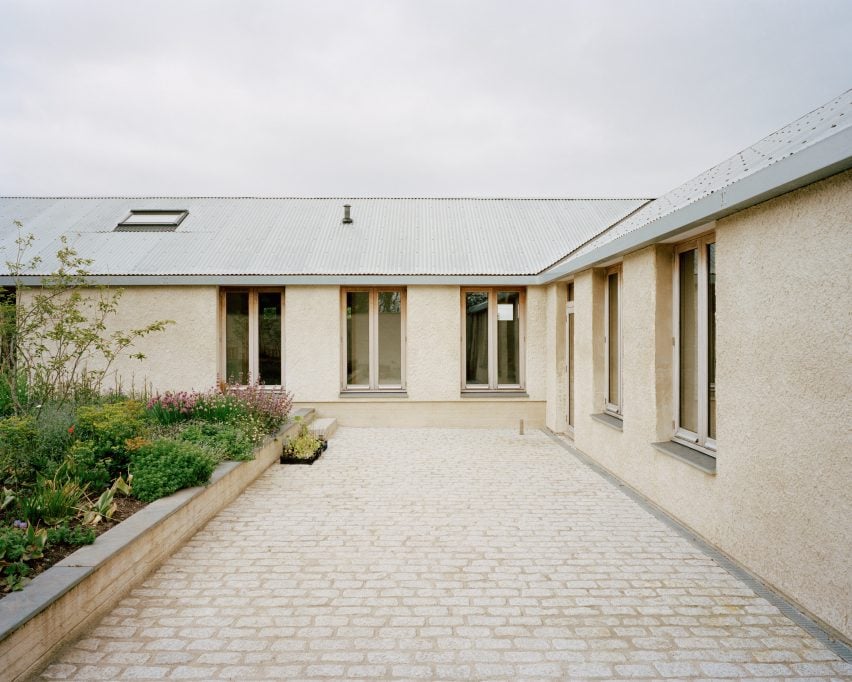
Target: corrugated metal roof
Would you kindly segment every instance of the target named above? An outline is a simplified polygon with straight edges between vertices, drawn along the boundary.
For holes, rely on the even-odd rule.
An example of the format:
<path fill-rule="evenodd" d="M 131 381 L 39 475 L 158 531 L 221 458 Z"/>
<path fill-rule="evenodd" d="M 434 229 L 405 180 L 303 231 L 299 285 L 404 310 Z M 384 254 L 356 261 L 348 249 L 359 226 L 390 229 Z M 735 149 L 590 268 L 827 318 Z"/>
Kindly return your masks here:
<path fill-rule="evenodd" d="M 89 272 L 99 275 L 532 275 L 647 202 L 641 199 L 316 198 L 214 198 L 210 197 L 90 198 L 9 198 L 0 198 L 0 244 L 4 249 L 4 261 L 13 257 L 16 234 L 13 220 L 21 220 L 25 232 L 37 235 L 32 252 L 43 260 L 35 274 L 46 274 L 56 268 L 55 255 L 63 234 L 81 256 L 94 260 Z M 113 228 L 133 209 L 186 209 L 190 213 L 175 232 L 112 232 Z M 344 203 L 352 204 L 353 225 L 342 225 Z"/>
<path fill-rule="evenodd" d="M 619 238 L 631 233 L 704 198 L 733 185 L 776 163 L 793 156 L 834 135 L 852 126 L 852 88 L 846 92 L 738 153 L 653 201 L 574 251 L 570 256 L 562 261 L 567 264 Z"/>

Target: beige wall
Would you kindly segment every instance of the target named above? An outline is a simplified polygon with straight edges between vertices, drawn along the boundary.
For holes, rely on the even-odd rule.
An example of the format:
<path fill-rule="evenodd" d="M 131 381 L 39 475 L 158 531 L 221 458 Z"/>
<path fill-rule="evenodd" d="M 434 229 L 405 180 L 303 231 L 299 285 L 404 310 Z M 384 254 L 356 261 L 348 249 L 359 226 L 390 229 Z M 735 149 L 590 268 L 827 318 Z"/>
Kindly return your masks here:
<path fill-rule="evenodd" d="M 526 302 L 526 384 L 529 398 L 471 398 L 461 396 L 461 295 L 459 286 L 409 286 L 406 290 L 406 397 L 341 397 L 341 303 L 339 286 L 289 286 L 286 290 L 285 319 L 285 347 L 286 383 L 300 406 L 313 406 L 323 415 L 336 417 L 343 425 L 373 425 L 425 426 L 433 425 L 518 428 L 520 418 L 530 427 L 543 426 L 547 386 L 547 291 L 541 287 L 528 288 Z"/>
<path fill-rule="evenodd" d="M 143 327 L 158 320 L 172 320 L 164 331 L 151 334 L 138 340 L 130 350 L 115 361 L 103 386 L 110 387 L 117 383 L 126 391 L 147 389 L 155 391 L 174 389 L 194 389 L 203 390 L 214 386 L 217 380 L 218 348 L 218 299 L 216 287 L 177 286 L 124 287 L 116 315 L 107 317 L 104 335 Z M 143 352 L 146 357 L 140 360 L 130 358 L 129 353 Z M 99 367 L 103 364 L 93 360 L 89 367 Z M 111 296 L 116 291 L 107 289 L 104 295 Z"/>
<path fill-rule="evenodd" d="M 567 413 L 568 377 L 566 355 L 566 315 L 567 287 L 562 283 L 549 285 L 546 289 L 546 346 L 545 369 L 547 422 L 552 430 L 562 433 L 568 429 Z"/>
<path fill-rule="evenodd" d="M 649 247 L 624 257 L 623 265 L 623 432 L 593 420 L 588 415 L 603 410 L 603 277 L 600 270 L 581 272 L 575 279 L 576 319 L 576 446 L 849 639 L 852 598 L 852 495 L 850 491 L 852 402 L 852 345 L 850 341 L 850 257 L 852 246 L 852 171 L 728 217 L 717 224 L 717 473 L 714 477 L 653 449 L 650 444 L 672 435 L 672 271 L 671 246 Z M 548 410 L 548 425 L 558 431 L 562 418 Z"/>
<path fill-rule="evenodd" d="M 341 351 L 341 299 L 340 288 L 336 286 L 288 286 L 285 291 L 285 385 L 294 395 L 295 400 L 305 402 L 337 400 L 340 391 Z"/>

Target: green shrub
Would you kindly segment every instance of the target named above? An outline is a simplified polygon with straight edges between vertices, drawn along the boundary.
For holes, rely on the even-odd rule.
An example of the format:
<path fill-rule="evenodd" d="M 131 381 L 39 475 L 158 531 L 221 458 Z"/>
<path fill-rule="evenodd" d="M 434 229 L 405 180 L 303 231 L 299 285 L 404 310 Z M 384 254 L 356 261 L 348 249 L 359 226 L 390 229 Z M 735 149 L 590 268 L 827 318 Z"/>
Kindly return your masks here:
<path fill-rule="evenodd" d="M 31 400 L 29 393 L 29 387 L 24 374 L 20 372 L 15 372 L 14 368 L 6 368 L 0 372 L 0 416 L 8 416 L 14 414 L 19 406 L 26 406 L 30 404 Z M 0 304 L 0 310 L 2 310 L 2 304 Z"/>
<path fill-rule="evenodd" d="M 44 405 L 36 417 L 36 424 L 37 436 L 34 446 L 33 462 L 39 474 L 51 477 L 62 461 L 74 441 L 74 414 L 72 406 Z"/>
<path fill-rule="evenodd" d="M 25 578 L 32 571 L 26 562 L 41 558 L 47 541 L 47 533 L 43 529 L 38 530 L 31 525 L 25 528 L 10 526 L 0 526 L 0 584 L 3 584 L 6 590 L 20 590 L 26 582 Z"/>
<path fill-rule="evenodd" d="M 64 523 L 62 525 L 52 528 L 47 529 L 47 540 L 48 544 L 63 544 L 73 546 L 79 546 L 91 544 L 95 541 L 96 535 L 95 530 L 89 527 L 79 526 L 70 527 Z"/>
<path fill-rule="evenodd" d="M 143 435 L 145 431 L 143 404 L 132 400 L 121 402 L 79 407 L 77 411 L 75 434 L 79 439 L 91 441 L 95 455 L 107 464 L 111 478 L 116 478 L 125 472 L 129 458 L 127 441 Z"/>
<path fill-rule="evenodd" d="M 82 486 L 88 486 L 89 490 L 96 491 L 103 490 L 109 486 L 111 478 L 110 473 L 111 457 L 103 457 L 99 455 L 92 440 L 74 442 L 63 463 L 68 476 Z"/>
<path fill-rule="evenodd" d="M 214 422 L 192 422 L 179 432 L 178 439 L 196 444 L 208 450 L 217 461 L 227 460 L 238 461 L 245 461 L 253 458 L 253 445 L 252 440 L 243 430 L 232 425 Z"/>
<path fill-rule="evenodd" d="M 183 488 L 206 484 L 215 466 L 213 458 L 202 448 L 192 443 L 171 439 L 161 439 L 145 445 L 133 452 L 131 456 L 130 469 L 133 476 L 133 495 L 142 501 L 149 502 L 171 494 Z"/>
<path fill-rule="evenodd" d="M 56 479 L 39 478 L 36 484 L 29 492 L 21 494 L 18 498 L 18 508 L 20 516 L 32 525 L 43 522 L 50 527 L 76 517 L 80 512 L 81 507 L 86 491 L 74 481 L 61 482 Z"/>
<path fill-rule="evenodd" d="M 11 416 L 0 420 L 0 475 L 3 483 L 14 485 L 35 481 L 37 470 L 33 449 L 37 438 L 37 430 L 35 420 L 32 416 Z"/>

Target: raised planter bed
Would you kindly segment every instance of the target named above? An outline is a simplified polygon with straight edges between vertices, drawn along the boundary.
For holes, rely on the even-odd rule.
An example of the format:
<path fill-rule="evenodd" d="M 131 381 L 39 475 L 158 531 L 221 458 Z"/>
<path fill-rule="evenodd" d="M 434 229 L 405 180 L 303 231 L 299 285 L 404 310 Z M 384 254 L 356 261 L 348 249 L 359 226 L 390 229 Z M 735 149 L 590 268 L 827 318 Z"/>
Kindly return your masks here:
<path fill-rule="evenodd" d="M 184 489 L 168 497 L 157 500 L 97 538 L 94 544 L 83 547 L 34 578 L 22 591 L 9 594 L 0 601 L 0 659 L 3 663 L 2 679 L 19 680 L 41 669 L 62 644 L 78 635 L 108 610 L 133 587 L 141 582 L 157 567 L 280 457 L 283 440 L 298 426 L 292 422 L 254 451 L 255 459 L 244 462 L 224 462 L 216 468 L 207 486 Z M 295 415 L 309 416 L 311 410 L 298 410 Z"/>

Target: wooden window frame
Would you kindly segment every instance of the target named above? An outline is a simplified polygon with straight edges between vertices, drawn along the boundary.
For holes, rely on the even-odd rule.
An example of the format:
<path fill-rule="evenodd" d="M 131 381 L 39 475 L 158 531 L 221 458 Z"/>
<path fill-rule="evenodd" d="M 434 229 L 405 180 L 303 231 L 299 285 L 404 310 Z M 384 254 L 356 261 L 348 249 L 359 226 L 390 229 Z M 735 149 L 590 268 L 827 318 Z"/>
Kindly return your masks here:
<path fill-rule="evenodd" d="M 259 347 L 258 324 L 259 315 L 258 304 L 260 293 L 279 293 L 281 305 L 281 384 L 262 384 L 266 388 L 281 388 L 286 385 L 285 372 L 285 290 L 281 287 L 220 287 L 219 294 L 219 375 L 222 380 L 229 381 L 229 377 L 225 376 L 227 364 L 226 354 L 227 350 L 226 329 L 226 294 L 231 293 L 247 293 L 249 310 L 248 320 L 249 336 L 248 340 L 249 374 L 249 385 L 256 385 L 259 374 Z"/>
<path fill-rule="evenodd" d="M 482 286 L 461 287 L 460 295 L 461 303 L 461 370 L 460 377 L 462 393 L 493 392 L 516 392 L 525 391 L 526 308 L 526 289 L 522 287 Z M 497 296 L 498 292 L 519 293 L 518 307 L 519 311 L 519 384 L 498 384 L 497 311 Z M 467 339 L 466 298 L 467 293 L 488 293 L 488 384 L 468 384 L 466 379 Z"/>
<path fill-rule="evenodd" d="M 623 388 L 623 286 L 623 272 L 622 263 L 605 269 L 604 286 L 604 408 L 605 413 L 619 419 L 623 419 L 623 405 L 624 401 Z M 619 403 L 615 403 L 610 400 L 609 390 L 610 382 L 610 335 L 609 331 L 610 323 L 610 307 L 609 280 L 612 275 L 617 275 L 617 284 L 618 298 L 616 314 L 618 353 L 618 395 Z"/>
<path fill-rule="evenodd" d="M 356 287 L 341 288 L 341 324 L 340 333 L 341 365 L 340 384 L 342 393 L 383 392 L 404 392 L 406 385 L 406 339 L 407 317 L 406 291 L 404 287 Z M 348 384 L 347 379 L 347 293 L 367 292 L 369 296 L 369 373 L 369 384 Z M 378 322 L 379 318 L 378 303 L 379 294 L 385 292 L 400 293 L 400 384 L 380 384 L 378 380 L 379 357 L 378 338 Z"/>
<path fill-rule="evenodd" d="M 710 455 L 716 456 L 716 439 L 709 437 L 709 418 L 708 414 L 710 393 L 708 359 L 709 351 L 709 321 L 708 246 L 716 243 L 715 231 L 676 245 L 673 254 L 673 318 L 673 435 L 672 439 Z M 698 274 L 697 337 L 698 411 L 698 431 L 694 432 L 680 426 L 680 254 L 693 250 L 697 252 Z"/>

